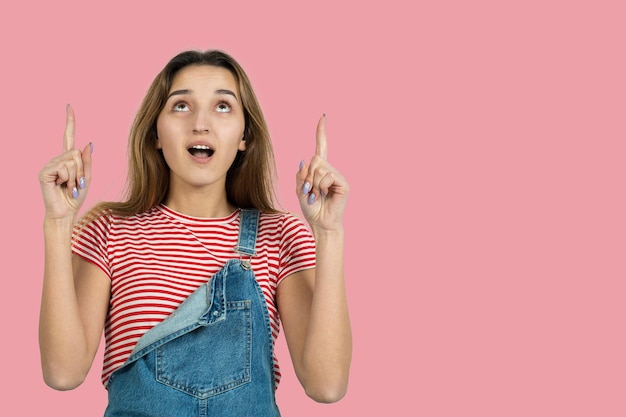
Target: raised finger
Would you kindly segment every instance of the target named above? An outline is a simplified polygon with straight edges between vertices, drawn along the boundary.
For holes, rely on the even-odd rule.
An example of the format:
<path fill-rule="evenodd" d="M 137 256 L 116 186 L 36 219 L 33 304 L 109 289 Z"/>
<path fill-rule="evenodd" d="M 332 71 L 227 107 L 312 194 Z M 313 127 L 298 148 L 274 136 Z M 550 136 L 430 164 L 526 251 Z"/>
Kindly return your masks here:
<path fill-rule="evenodd" d="M 74 148 L 75 138 L 75 115 L 72 107 L 68 104 L 66 107 L 66 122 L 64 134 L 64 151 L 69 151 Z"/>
<path fill-rule="evenodd" d="M 327 150 L 326 125 L 326 115 L 324 114 L 318 122 L 316 134 L 316 149 L 315 153 L 323 159 L 326 160 L 327 158 Z"/>

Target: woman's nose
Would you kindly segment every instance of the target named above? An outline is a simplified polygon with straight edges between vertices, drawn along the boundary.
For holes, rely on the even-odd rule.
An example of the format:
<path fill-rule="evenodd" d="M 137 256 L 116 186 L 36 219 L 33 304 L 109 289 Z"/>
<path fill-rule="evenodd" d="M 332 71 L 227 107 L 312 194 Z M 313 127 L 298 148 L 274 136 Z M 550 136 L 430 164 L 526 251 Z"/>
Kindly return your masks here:
<path fill-rule="evenodd" d="M 204 112 L 198 112 L 194 121 L 193 133 L 205 133 L 209 132 L 210 128 L 210 123 L 208 114 Z"/>

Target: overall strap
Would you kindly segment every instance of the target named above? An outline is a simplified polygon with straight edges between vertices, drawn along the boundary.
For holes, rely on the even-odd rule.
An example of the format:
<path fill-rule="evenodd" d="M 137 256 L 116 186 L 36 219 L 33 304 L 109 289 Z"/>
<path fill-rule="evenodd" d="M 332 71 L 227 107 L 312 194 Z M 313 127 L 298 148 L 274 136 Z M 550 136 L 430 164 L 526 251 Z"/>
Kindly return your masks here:
<path fill-rule="evenodd" d="M 256 208 L 250 209 L 240 209 L 240 224 L 239 235 L 237 244 L 234 248 L 235 252 L 243 255 L 254 256 L 256 255 L 255 247 L 258 228 L 259 212 Z"/>

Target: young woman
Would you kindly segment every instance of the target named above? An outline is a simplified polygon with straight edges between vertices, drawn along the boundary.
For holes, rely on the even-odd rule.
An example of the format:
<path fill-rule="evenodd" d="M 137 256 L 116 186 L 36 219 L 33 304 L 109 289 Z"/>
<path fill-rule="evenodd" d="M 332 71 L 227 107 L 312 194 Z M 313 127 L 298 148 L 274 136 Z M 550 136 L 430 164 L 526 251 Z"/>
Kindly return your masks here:
<path fill-rule="evenodd" d="M 267 126 L 247 75 L 236 61 L 222 51 L 186 51 L 174 57 L 155 78 L 139 110 L 130 133 L 127 196 L 123 202 L 99 203 L 78 223 L 76 218 L 90 185 L 93 144 L 75 149 L 73 110 L 68 105 L 63 153 L 49 162 L 39 174 L 44 203 L 45 266 L 40 321 L 40 346 L 44 381 L 57 390 L 73 389 L 82 383 L 91 366 L 104 328 L 106 342 L 102 378 L 110 399 L 105 416 L 221 415 L 226 416 L 279 416 L 274 395 L 281 374 L 272 348 L 282 323 L 294 369 L 308 396 L 319 402 L 336 402 L 346 394 L 351 356 L 351 334 L 343 275 L 343 214 L 349 187 L 344 177 L 328 163 L 324 115 L 317 124 L 316 153 L 308 162 L 302 161 L 296 175 L 296 192 L 309 229 L 297 217 L 276 210 L 273 195 L 273 154 Z"/>

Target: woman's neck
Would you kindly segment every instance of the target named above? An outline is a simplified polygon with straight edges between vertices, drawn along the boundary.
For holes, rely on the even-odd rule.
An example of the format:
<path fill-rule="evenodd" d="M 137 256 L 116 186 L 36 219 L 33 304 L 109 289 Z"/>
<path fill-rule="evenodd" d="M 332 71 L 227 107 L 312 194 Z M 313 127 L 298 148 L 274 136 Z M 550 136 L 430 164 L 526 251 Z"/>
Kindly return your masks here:
<path fill-rule="evenodd" d="M 164 203 L 166 206 L 175 211 L 192 217 L 209 218 L 216 218 L 225 217 L 231 214 L 237 208 L 227 201 L 225 189 L 218 193 L 211 190 L 188 189 L 183 192 L 177 192 L 170 189 Z"/>

